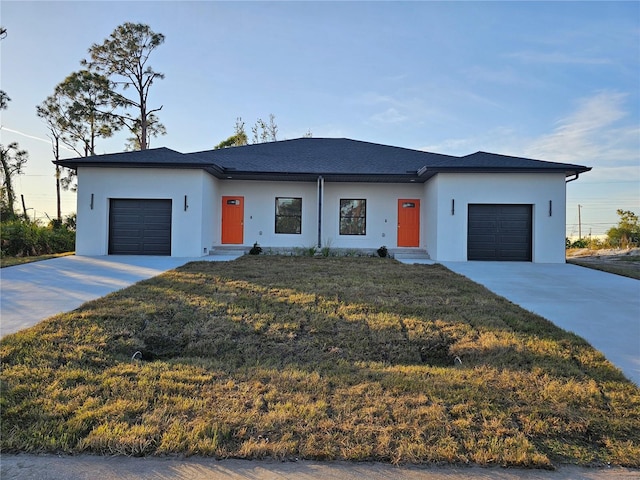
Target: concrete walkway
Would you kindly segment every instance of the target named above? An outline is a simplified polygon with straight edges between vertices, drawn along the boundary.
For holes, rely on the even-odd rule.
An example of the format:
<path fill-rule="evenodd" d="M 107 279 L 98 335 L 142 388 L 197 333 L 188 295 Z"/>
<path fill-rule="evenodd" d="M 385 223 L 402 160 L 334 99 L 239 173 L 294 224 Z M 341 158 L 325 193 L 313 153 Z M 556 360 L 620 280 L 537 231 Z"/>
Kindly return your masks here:
<path fill-rule="evenodd" d="M 441 262 L 444 266 L 468 278 L 516 304 L 549 320 L 561 328 L 579 335 L 601 352 L 631 380 L 640 386 L 640 281 L 634 279 L 568 264 L 546 264 L 511 262 Z"/>
<path fill-rule="evenodd" d="M 554 471 L 530 469 L 509 469 L 497 467 L 405 466 L 400 467 L 378 463 L 323 462 L 302 461 L 294 462 L 231 460 L 220 461 L 199 457 L 190 457 L 186 459 L 150 457 L 139 458 L 123 457 L 106 457 L 86 455 L 70 456 L 17 454 L 1 456 L 0 473 L 1 480 L 88 480 L 132 480 L 136 479 L 155 480 L 322 480 L 388 480 L 392 479 L 413 480 L 553 480 L 626 480 L 637 479 L 640 471 L 626 468 L 590 468 L 563 466 Z"/>
<path fill-rule="evenodd" d="M 0 269 L 0 337 L 34 325 L 42 320 L 58 313 L 71 311 L 86 302 L 127 287 L 139 281 L 153 277 L 192 261 L 228 261 L 239 257 L 240 253 L 191 258 L 143 256 L 69 256 L 4 268 Z"/>

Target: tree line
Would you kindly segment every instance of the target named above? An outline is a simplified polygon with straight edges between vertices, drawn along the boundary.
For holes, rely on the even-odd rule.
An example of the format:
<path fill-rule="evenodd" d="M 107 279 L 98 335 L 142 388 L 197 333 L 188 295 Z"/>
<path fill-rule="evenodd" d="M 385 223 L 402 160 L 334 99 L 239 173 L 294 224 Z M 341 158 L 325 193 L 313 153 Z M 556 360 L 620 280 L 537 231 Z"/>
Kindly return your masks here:
<path fill-rule="evenodd" d="M 44 121 L 52 142 L 53 160 L 60 160 L 60 147 L 66 147 L 82 157 L 95 156 L 97 141 L 111 137 L 121 130 L 127 130 L 130 136 L 126 139 L 125 150 L 145 150 L 149 147 L 153 138 L 166 134 L 166 129 L 157 116 L 164 106 L 151 105 L 149 97 L 150 91 L 155 82 L 165 78 L 164 74 L 157 71 L 150 65 L 150 58 L 153 52 L 165 42 L 165 35 L 154 32 L 147 24 L 126 22 L 119 26 L 101 43 L 94 43 L 89 47 L 87 58 L 80 60 L 80 69 L 71 73 L 54 87 L 52 94 L 36 107 L 36 114 Z M 16 217 L 13 207 L 15 199 L 12 178 L 22 173 L 28 159 L 28 153 L 16 143 L 1 147 L 2 185 L 2 216 Z M 278 130 L 274 115 L 270 114 L 267 122 L 259 117 L 251 129 L 253 143 L 276 141 Z M 64 176 L 61 167 L 56 166 L 57 219 L 61 221 L 60 190 L 74 188 L 75 171 L 67 170 Z M 234 134 L 217 144 L 214 148 L 247 145 L 249 141 L 244 122 L 237 117 Z M 10 99 L 4 91 L 0 91 L 1 109 L 5 109 Z M 7 31 L 3 26 L 0 30 L 0 38 L 5 38 Z M 311 137 L 310 131 L 303 136 Z"/>
<path fill-rule="evenodd" d="M 252 144 L 277 141 L 278 126 L 275 122 L 275 115 L 270 113 L 268 123 L 259 117 L 251 128 L 252 134 Z M 228 148 L 234 146 L 241 146 L 246 145 L 250 142 L 245 129 L 245 123 L 241 117 L 237 117 L 234 129 L 234 134 L 217 144 L 214 149 Z M 303 138 L 312 138 L 312 133 L 309 129 L 303 136 Z"/>
<path fill-rule="evenodd" d="M 96 140 L 113 136 L 118 131 L 125 129 L 130 133 L 125 146 L 125 150 L 144 150 L 148 148 L 152 138 L 166 134 L 166 129 L 155 114 L 163 108 L 149 105 L 149 93 L 154 82 L 164 78 L 164 74 L 155 71 L 149 62 L 150 54 L 165 42 L 164 34 L 154 32 L 149 26 L 144 24 L 127 22 L 119 26 L 101 44 L 95 43 L 88 49 L 88 58 L 81 60 L 81 69 L 69 75 L 55 87 L 53 93 L 36 107 L 37 114 L 46 123 L 52 143 L 54 160 L 60 160 L 60 143 L 81 156 L 88 157 L 96 154 Z M 67 189 L 72 185 L 75 173 L 68 169 L 66 177 L 61 178 L 60 167 L 56 166 L 56 187 L 58 202 L 58 217 L 60 217 L 60 187 Z"/>
<path fill-rule="evenodd" d="M 127 22 L 117 27 L 103 43 L 94 43 L 88 50 L 88 57 L 80 61 L 81 69 L 70 74 L 55 87 L 53 93 L 36 107 L 36 113 L 46 124 L 51 139 L 54 159 L 59 161 L 61 144 L 83 157 L 96 155 L 96 140 L 103 138 L 109 138 L 122 129 L 128 130 L 129 134 L 125 148 L 129 150 L 146 150 L 152 138 L 167 133 L 157 114 L 163 107 L 149 104 L 149 93 L 154 82 L 164 78 L 164 74 L 154 70 L 149 63 L 150 54 L 165 41 L 164 35 L 153 31 L 147 24 Z M 13 205 L 15 199 L 12 177 L 21 174 L 29 155 L 15 143 L 0 148 L 3 183 L 2 194 L 3 216 L 16 217 Z M 74 172 L 68 171 L 66 177 L 62 178 L 60 168 L 56 166 L 57 216 L 61 221 L 60 202 L 60 188 L 68 188 L 73 184 Z M 6 109 L 10 99 L 5 91 L 0 91 L 1 109 Z M 0 28 L 0 38 L 4 38 L 7 32 L 5 28 Z"/>

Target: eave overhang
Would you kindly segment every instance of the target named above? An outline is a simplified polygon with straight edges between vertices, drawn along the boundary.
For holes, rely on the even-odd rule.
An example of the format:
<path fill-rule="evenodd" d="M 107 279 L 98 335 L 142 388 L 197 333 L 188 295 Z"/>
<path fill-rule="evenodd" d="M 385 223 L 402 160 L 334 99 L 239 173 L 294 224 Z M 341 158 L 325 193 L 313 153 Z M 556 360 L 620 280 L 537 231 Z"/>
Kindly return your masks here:
<path fill-rule="evenodd" d="M 223 169 L 213 164 L 191 163 L 173 163 L 173 164 L 153 162 L 138 163 L 124 162 L 111 162 L 107 163 L 98 161 L 88 161 L 83 159 L 82 161 L 64 160 L 53 161 L 54 164 L 75 170 L 79 167 L 110 168 L 153 168 L 176 169 L 199 169 L 204 170 L 213 175 L 219 178 L 224 178 L 224 173 Z"/>
<path fill-rule="evenodd" d="M 319 177 L 323 178 L 325 182 L 334 182 L 375 183 L 424 183 L 427 179 L 414 174 L 354 174 L 322 172 L 248 172 L 224 169 L 222 176 L 216 175 L 219 179 L 228 180 L 282 181 L 315 182 Z"/>
<path fill-rule="evenodd" d="M 321 176 L 327 182 L 382 183 L 424 183 L 439 173 L 556 173 L 563 172 L 566 177 L 573 176 L 590 171 L 592 167 L 584 167 L 578 166 L 574 169 L 544 168 L 485 167 L 462 167 L 458 166 L 448 167 L 439 166 L 435 167 L 423 167 L 417 171 L 400 174 L 386 173 L 382 174 L 321 172 L 280 172 L 258 171 L 241 171 L 231 168 L 222 168 L 214 164 L 190 163 L 176 163 L 172 164 L 149 162 L 142 163 L 120 162 L 111 162 L 107 163 L 98 161 L 96 156 L 96 161 L 88 161 L 84 158 L 80 161 L 59 160 L 52 163 L 75 170 L 79 167 L 112 168 L 153 168 L 176 169 L 201 169 L 215 177 L 222 180 L 283 181 L 314 182 Z"/>
<path fill-rule="evenodd" d="M 439 173 L 487 173 L 491 174 L 498 173 L 558 173 L 563 172 L 566 177 L 572 176 L 591 171 L 592 167 L 586 167 L 575 165 L 565 165 L 564 168 L 550 167 L 521 167 L 479 167 L 457 166 L 447 167 L 441 166 L 426 168 L 420 176 L 429 178 Z M 567 167 L 576 167 L 574 168 L 566 168 Z"/>

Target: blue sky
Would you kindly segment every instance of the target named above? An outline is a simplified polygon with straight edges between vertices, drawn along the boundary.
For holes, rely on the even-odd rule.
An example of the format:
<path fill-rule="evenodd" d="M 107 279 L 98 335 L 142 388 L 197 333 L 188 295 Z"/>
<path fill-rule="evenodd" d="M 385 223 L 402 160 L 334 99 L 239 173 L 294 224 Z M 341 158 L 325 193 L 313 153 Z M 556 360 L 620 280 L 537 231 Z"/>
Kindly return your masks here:
<path fill-rule="evenodd" d="M 582 233 L 602 234 L 617 222 L 616 208 L 640 212 L 640 2 L 178 2 L 39 2 L 3 0 L 0 6 L 0 22 L 9 32 L 0 44 L 1 86 L 13 100 L 1 117 L 3 145 L 15 140 L 31 154 L 26 173 L 17 182 L 17 190 L 39 217 L 55 216 L 55 189 L 48 131 L 34 110 L 68 74 L 79 69 L 91 43 L 101 43 L 121 22 L 144 22 L 167 39 L 152 55 L 150 65 L 167 76 L 152 87 L 150 106 L 164 106 L 159 115 L 169 134 L 153 140 L 151 147 L 164 146 L 183 152 L 209 149 L 233 133 L 236 116 L 245 120 L 248 134 L 256 119 L 275 114 L 280 139 L 298 138 L 310 130 L 314 137 L 343 137 L 455 155 L 484 151 L 592 166 L 593 170 L 567 186 L 567 234 L 578 234 L 578 204 L 582 205 Z M 98 153 L 122 151 L 127 136 L 124 132 L 97 145 Z M 75 212 L 75 194 L 64 193 L 63 214 Z"/>

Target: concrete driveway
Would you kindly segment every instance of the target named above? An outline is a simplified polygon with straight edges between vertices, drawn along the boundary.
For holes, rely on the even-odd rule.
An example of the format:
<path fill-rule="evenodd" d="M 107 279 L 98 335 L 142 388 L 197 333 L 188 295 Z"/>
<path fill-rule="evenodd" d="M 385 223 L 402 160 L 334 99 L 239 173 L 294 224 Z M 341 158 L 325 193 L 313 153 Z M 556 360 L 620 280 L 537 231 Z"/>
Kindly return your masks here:
<path fill-rule="evenodd" d="M 601 352 L 631 380 L 640 387 L 640 281 L 629 278 L 568 264 L 546 264 L 511 262 L 441 262 L 444 266 L 468 278 L 516 304 L 549 320 L 561 328 L 579 335 Z"/>
<path fill-rule="evenodd" d="M 236 259 L 241 253 L 230 253 L 226 255 L 215 255 L 193 258 L 143 256 L 69 256 L 0 269 L 0 337 L 34 325 L 40 321 L 58 313 L 70 311 L 89 301 L 129 286 L 137 282 L 160 274 L 192 261 L 226 261 Z"/>

